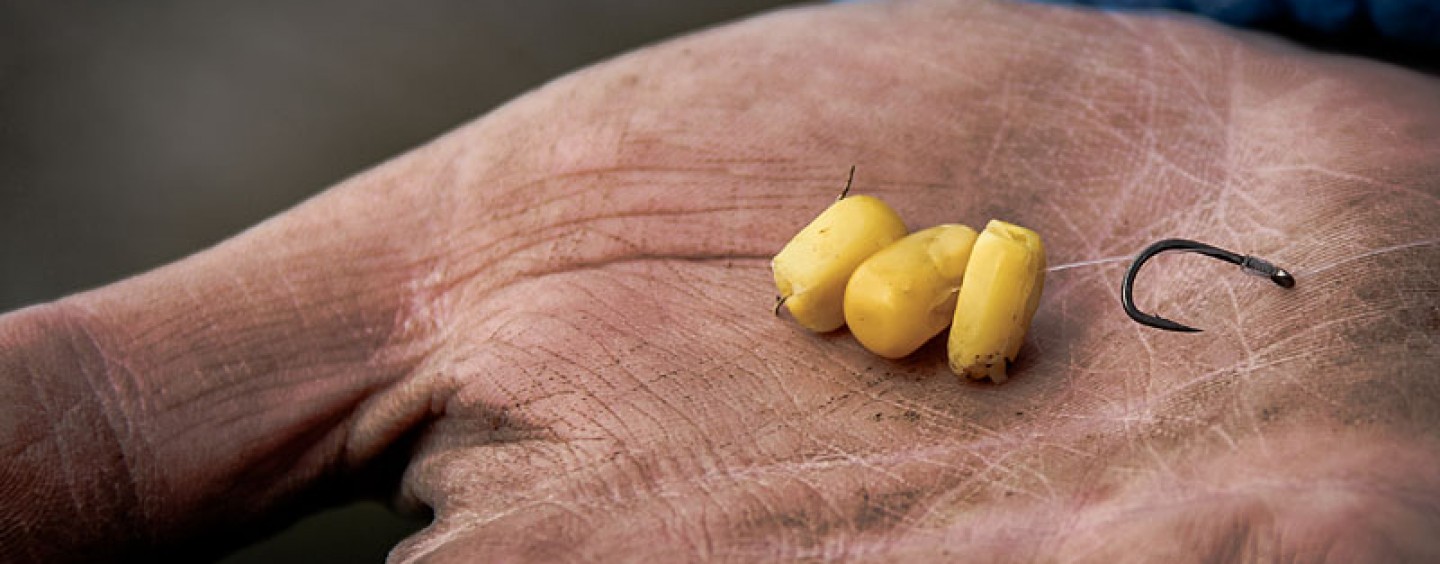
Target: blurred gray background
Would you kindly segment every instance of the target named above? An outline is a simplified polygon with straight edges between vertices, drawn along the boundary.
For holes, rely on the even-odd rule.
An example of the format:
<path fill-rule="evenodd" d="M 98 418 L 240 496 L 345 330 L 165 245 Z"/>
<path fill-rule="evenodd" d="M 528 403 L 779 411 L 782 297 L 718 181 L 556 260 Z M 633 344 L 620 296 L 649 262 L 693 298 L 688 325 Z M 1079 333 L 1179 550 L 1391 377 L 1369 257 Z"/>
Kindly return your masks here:
<path fill-rule="evenodd" d="M 643 44 L 787 3 L 780 0 L 714 0 L 683 2 L 660 0 L 504 0 L 385 2 L 376 0 L 83 2 L 68 0 L 0 0 L 0 312 L 52 299 L 150 269 L 206 247 L 358 171 L 423 142 L 561 73 Z M 229 557 L 226 563 L 380 561 L 394 543 L 424 524 L 401 520 L 376 503 L 336 509 L 304 520 L 281 535 Z"/>

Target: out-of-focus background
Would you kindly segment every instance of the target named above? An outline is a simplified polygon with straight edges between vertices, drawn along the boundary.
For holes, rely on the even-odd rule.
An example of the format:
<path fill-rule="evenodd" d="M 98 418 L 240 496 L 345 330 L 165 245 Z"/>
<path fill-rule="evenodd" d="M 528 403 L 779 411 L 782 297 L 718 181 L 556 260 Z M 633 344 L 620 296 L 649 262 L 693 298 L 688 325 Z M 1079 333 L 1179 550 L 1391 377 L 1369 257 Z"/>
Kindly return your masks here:
<path fill-rule="evenodd" d="M 415 146 L 562 73 L 643 44 L 787 3 L 781 0 L 435 0 L 424 2 L 365 0 L 256 1 L 158 0 L 131 2 L 82 2 L 74 0 L 0 0 L 0 312 L 45 301 L 135 274 L 205 248 L 361 170 Z M 379 504 L 367 503 L 334 510 L 304 520 L 277 537 L 232 555 L 224 563 L 381 561 L 391 546 L 424 524 L 397 518 Z"/>

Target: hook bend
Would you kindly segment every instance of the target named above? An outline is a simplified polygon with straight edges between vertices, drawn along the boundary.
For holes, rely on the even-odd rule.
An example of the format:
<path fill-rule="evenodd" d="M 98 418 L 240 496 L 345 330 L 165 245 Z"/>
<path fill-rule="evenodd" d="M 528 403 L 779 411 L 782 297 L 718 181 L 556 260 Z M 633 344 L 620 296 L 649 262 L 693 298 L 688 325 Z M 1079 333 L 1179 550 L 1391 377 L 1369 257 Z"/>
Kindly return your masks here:
<path fill-rule="evenodd" d="M 1154 256 L 1163 252 L 1174 251 L 1194 252 L 1240 266 L 1243 272 L 1253 275 L 1267 277 L 1275 284 L 1284 288 L 1292 288 L 1295 284 L 1294 277 L 1287 271 L 1261 258 L 1236 253 L 1210 245 L 1186 239 L 1166 239 L 1150 245 L 1140 252 L 1131 264 L 1122 283 L 1121 293 L 1122 305 L 1127 314 L 1131 319 L 1144 325 L 1160 329 L 1179 332 L 1201 332 L 1201 330 L 1165 318 L 1140 311 L 1134 304 L 1133 295 L 1134 281 L 1144 263 Z"/>

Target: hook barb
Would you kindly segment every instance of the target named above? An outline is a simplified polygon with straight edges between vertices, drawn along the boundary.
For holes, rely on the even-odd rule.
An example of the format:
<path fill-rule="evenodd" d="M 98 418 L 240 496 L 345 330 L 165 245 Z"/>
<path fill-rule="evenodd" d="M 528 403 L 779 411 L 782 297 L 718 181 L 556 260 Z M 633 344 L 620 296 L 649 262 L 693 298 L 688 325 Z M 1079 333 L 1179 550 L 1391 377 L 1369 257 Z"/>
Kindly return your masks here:
<path fill-rule="evenodd" d="M 1201 330 L 1141 311 L 1134 305 L 1133 294 L 1134 281 L 1144 263 L 1157 254 L 1168 251 L 1180 251 L 1197 253 L 1238 265 L 1244 273 L 1268 278 L 1275 284 L 1283 288 L 1293 288 L 1296 280 L 1289 272 L 1261 258 L 1240 254 L 1199 242 L 1183 239 L 1165 239 L 1147 247 L 1139 253 L 1131 264 L 1122 283 L 1121 295 L 1123 308 L 1131 319 L 1144 325 L 1160 329 L 1179 332 L 1201 332 Z"/>

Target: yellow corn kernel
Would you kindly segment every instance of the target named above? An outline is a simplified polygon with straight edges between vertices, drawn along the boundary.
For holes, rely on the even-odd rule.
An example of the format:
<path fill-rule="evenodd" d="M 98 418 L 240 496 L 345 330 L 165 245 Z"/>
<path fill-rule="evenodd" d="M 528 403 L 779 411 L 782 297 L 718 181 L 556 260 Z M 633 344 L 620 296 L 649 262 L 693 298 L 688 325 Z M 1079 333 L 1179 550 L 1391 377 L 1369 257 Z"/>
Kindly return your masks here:
<path fill-rule="evenodd" d="M 900 358 L 913 352 L 951 323 L 964 272 L 977 236 L 974 230 L 964 225 L 946 224 L 915 232 L 884 248 L 861 263 L 850 278 L 844 294 L 845 321 L 851 332 L 864 347 L 883 358 Z"/>
<path fill-rule="evenodd" d="M 1043 287 L 1046 264 L 1044 248 L 1039 235 L 1031 230 L 993 219 L 978 237 L 971 253 L 958 296 L 948 343 L 949 364 L 954 373 L 974 379 L 989 378 L 998 384 L 1006 380 L 1006 364 L 1015 360 L 1036 309 Z"/>
<path fill-rule="evenodd" d="M 843 198 L 832 204 L 794 237 L 773 259 L 772 267 L 778 292 L 792 315 L 802 326 L 817 332 L 833 331 L 843 325 L 843 296 L 846 283 L 857 266 L 868 257 L 906 234 L 907 230 L 902 220 L 887 204 L 876 198 L 862 195 Z"/>

